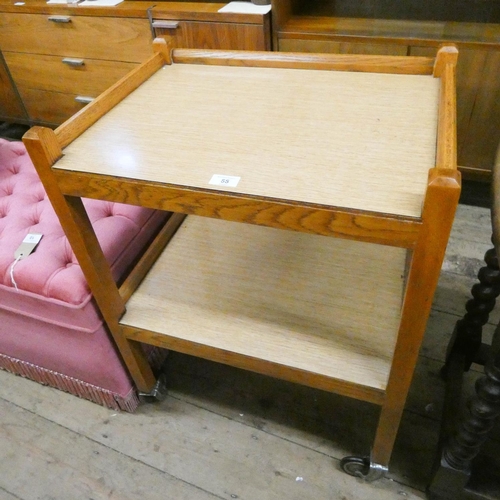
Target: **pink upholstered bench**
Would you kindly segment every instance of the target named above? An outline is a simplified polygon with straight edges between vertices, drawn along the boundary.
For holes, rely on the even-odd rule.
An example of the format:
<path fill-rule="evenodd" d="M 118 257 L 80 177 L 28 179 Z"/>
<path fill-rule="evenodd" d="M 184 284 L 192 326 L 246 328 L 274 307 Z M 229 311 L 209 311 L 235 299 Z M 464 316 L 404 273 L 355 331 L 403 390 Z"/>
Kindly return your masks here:
<path fill-rule="evenodd" d="M 0 270 L 2 278 L 0 285 L 0 368 L 66 391 L 112 408 L 133 411 L 138 403 L 138 396 L 100 316 L 84 277 L 57 219 L 23 144 L 0 139 Z M 146 244 L 168 217 L 167 213 L 131 206 L 86 199 L 85 204 L 97 236 L 111 265 L 115 279 L 119 279 Z M 15 263 L 14 253 L 28 233 L 40 233 L 44 235 L 34 253 Z"/>

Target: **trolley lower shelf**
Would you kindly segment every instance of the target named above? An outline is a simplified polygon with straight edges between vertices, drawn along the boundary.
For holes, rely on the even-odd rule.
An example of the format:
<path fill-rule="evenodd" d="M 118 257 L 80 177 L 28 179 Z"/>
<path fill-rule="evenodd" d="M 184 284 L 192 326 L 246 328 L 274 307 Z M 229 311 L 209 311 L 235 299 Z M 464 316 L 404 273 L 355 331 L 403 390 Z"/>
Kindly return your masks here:
<path fill-rule="evenodd" d="M 387 382 L 400 321 L 406 254 L 404 249 L 352 241 L 190 216 L 185 221 L 127 304 L 127 311 L 121 320 L 127 337 L 155 343 L 180 351 L 267 373 L 270 365 L 274 365 L 271 375 L 294 380 L 375 402 L 379 402 Z"/>

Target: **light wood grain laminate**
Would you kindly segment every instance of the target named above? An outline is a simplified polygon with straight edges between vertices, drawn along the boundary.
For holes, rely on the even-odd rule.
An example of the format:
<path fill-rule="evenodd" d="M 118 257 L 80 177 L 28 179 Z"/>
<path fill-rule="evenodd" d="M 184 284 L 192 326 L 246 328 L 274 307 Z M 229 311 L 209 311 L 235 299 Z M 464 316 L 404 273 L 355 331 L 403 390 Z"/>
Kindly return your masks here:
<path fill-rule="evenodd" d="M 401 311 L 406 250 L 343 240 L 190 216 L 186 220 L 127 305 L 127 312 L 121 320 L 121 324 L 256 358 L 338 379 L 383 390 L 386 384 Z M 353 259 L 357 261 L 355 269 L 351 265 Z"/>
<path fill-rule="evenodd" d="M 315 75 L 317 83 L 313 92 L 308 90 L 309 72 L 282 69 L 214 67 L 179 64 L 163 68 L 135 91 L 133 100 L 124 100 L 65 150 L 65 155 L 57 164 L 57 169 L 110 175 L 210 190 L 210 179 L 215 174 L 241 177 L 237 187 L 224 189 L 233 192 L 416 217 L 420 216 L 428 170 L 434 166 L 439 82 L 434 77 L 328 72 Z M 165 156 L 155 154 L 158 143 L 169 153 Z M 255 86 L 262 88 L 261 93 L 253 92 Z M 95 158 L 91 151 L 99 151 Z"/>

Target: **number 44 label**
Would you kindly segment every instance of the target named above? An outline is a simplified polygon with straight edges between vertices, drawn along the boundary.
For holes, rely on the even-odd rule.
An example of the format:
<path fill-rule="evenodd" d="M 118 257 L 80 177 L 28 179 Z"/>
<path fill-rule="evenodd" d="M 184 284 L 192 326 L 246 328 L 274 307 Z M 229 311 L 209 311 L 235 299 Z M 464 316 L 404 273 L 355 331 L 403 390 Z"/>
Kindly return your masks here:
<path fill-rule="evenodd" d="M 211 179 L 210 178 L 209 184 L 221 186 L 232 187 L 236 187 L 240 181 L 241 177 L 235 176 L 227 176 L 218 174 L 214 174 Z"/>

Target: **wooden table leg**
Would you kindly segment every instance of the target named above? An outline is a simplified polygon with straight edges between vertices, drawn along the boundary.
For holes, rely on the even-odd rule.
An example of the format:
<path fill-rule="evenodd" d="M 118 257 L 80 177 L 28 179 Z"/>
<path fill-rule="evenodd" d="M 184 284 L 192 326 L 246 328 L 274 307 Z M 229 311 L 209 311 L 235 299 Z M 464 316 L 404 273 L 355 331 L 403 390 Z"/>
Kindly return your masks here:
<path fill-rule="evenodd" d="M 457 322 L 449 344 L 445 365 L 441 374 L 446 378 L 451 357 L 454 352 L 459 352 L 464 355 L 464 370 L 468 371 L 473 362 L 484 364 L 485 360 L 481 350 L 482 344 L 482 329 L 489 319 L 489 315 L 495 306 L 496 300 L 500 293 L 500 270 L 497 256 L 494 248 L 487 251 L 484 258 L 486 265 L 480 269 L 478 276 L 479 282 L 472 287 L 471 293 L 473 297 L 466 304 L 466 313 L 462 319 Z"/>
<path fill-rule="evenodd" d="M 466 413 L 459 422 L 455 432 L 444 445 L 438 465 L 428 488 L 428 495 L 431 500 L 459 500 L 467 498 L 500 498 L 496 496 L 475 496 L 470 486 L 472 460 L 479 454 L 481 448 L 500 413 L 500 351 L 487 362 L 485 369 L 485 375 L 478 379 L 475 388 L 476 392 L 469 402 Z M 498 490 L 498 485 L 494 487 Z"/>

